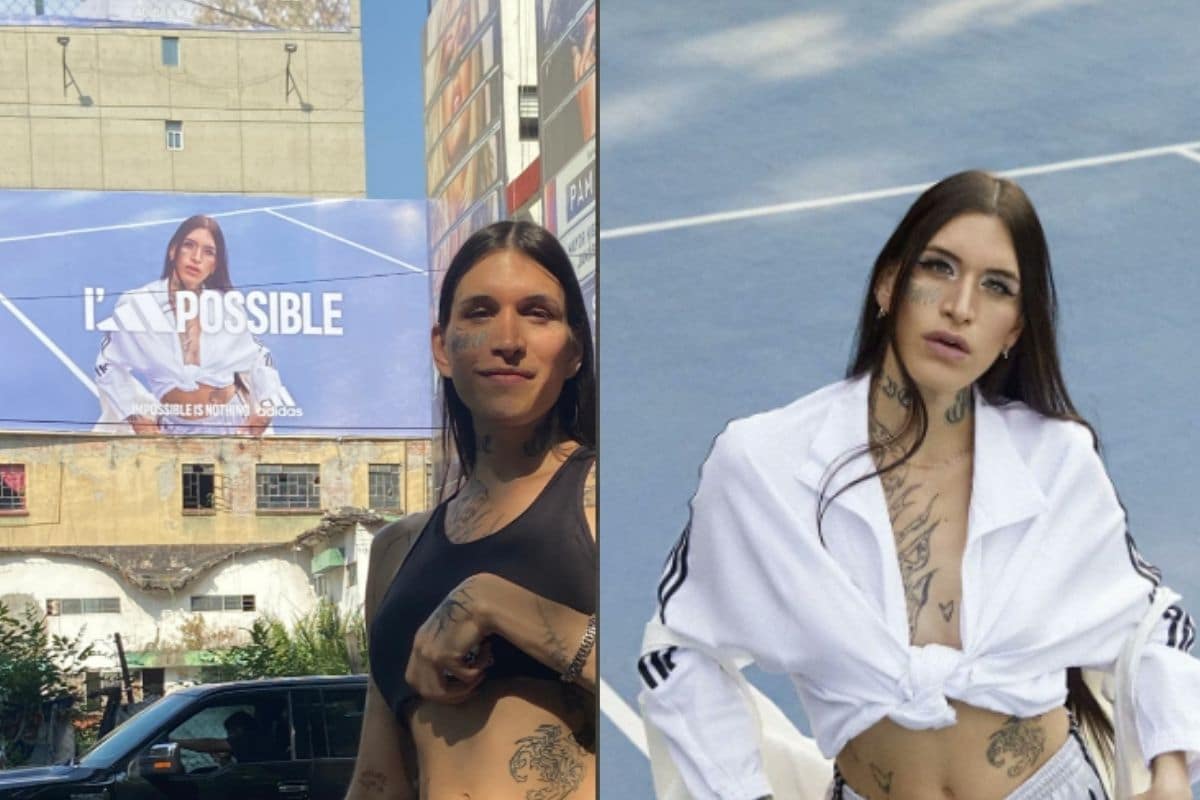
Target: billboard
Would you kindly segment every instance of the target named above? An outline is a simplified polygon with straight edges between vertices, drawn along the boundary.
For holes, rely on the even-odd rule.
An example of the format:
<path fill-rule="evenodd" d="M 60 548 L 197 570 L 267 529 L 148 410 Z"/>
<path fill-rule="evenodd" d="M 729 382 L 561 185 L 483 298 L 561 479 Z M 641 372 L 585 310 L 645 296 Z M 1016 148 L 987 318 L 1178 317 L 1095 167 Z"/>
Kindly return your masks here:
<path fill-rule="evenodd" d="M 178 27 L 294 31 L 348 31 L 351 27 L 350 0 L 206 0 L 200 3 L 193 0 L 0 0 L 0 25 L 44 25 L 82 27 Z"/>
<path fill-rule="evenodd" d="M 216 195 L 185 195 L 52 191 L 4 191 L 0 193 L 0 340 L 5 342 L 7 369 L 0 373 L 0 428 L 178 435 L 338 434 L 370 431 L 379 435 L 426 436 L 431 426 L 426 204 L 420 201 L 314 200 Z"/>
<path fill-rule="evenodd" d="M 597 8 L 594 0 L 537 0 L 541 169 L 543 180 L 543 204 L 546 227 L 556 234 L 571 258 L 594 317 L 596 254 L 596 88 Z"/>

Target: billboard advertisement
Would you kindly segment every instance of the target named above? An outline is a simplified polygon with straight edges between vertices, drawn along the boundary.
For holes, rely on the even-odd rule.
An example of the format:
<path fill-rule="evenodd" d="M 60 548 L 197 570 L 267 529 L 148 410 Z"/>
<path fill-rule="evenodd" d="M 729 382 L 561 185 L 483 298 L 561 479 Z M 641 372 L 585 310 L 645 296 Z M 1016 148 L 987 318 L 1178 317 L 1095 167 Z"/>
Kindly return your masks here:
<path fill-rule="evenodd" d="M 206 0 L 200 3 L 193 0 L 0 0 L 0 25 L 44 25 L 82 27 L 177 27 L 293 31 L 348 31 L 351 27 L 350 0 Z"/>
<path fill-rule="evenodd" d="M 430 378 L 426 212 L 422 201 L 311 200 L 236 196 L 44 191 L 0 191 L 0 339 L 6 343 L 7 369 L 0 373 L 0 428 L 170 435 L 374 434 L 413 437 L 428 435 Z"/>

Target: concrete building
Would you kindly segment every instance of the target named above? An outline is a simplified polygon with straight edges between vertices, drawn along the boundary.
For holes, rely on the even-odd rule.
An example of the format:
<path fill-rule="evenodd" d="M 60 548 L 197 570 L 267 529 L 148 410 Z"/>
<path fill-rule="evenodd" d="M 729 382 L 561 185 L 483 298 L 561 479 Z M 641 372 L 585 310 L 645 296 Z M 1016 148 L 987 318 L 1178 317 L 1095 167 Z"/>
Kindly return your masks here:
<path fill-rule="evenodd" d="M 0 26 L 0 188 L 123 190 L 319 196 L 365 196 L 363 105 L 359 1 L 350 0 L 345 30 L 253 30 L 125 24 L 121 27 L 38 24 Z"/>
<path fill-rule="evenodd" d="M 371 538 L 390 519 L 428 507 L 430 447 L 428 439 L 274 436 L 255 438 L 105 436 L 89 434 L 12 431 L 0 434 L 0 600 L 14 610 L 30 604 L 47 615 L 48 631 L 98 644 L 88 669 L 111 674 L 118 667 L 111 634 L 120 632 L 129 661 L 149 689 L 200 678 L 213 650 L 243 642 L 255 617 L 266 613 L 287 623 L 311 611 L 322 596 L 348 615 L 361 610 Z"/>

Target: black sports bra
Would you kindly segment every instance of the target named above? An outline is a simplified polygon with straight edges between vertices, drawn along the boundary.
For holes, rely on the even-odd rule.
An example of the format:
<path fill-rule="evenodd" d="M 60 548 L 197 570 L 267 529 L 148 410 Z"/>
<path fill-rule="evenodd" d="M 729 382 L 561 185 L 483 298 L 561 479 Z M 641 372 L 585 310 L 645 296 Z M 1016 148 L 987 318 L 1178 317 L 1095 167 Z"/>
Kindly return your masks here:
<path fill-rule="evenodd" d="M 416 631 L 452 590 L 469 576 L 484 572 L 496 574 L 540 596 L 589 615 L 596 612 L 598 593 L 598 560 L 596 547 L 583 512 L 582 491 L 595 452 L 582 446 L 574 450 L 527 509 L 505 527 L 482 538 L 457 545 L 446 537 L 445 516 L 449 499 L 437 507 L 408 554 L 379 604 L 369 634 L 371 672 L 375 683 L 397 717 L 404 721 L 404 704 L 416 696 L 404 677 Z M 488 670 L 488 678 L 527 676 L 557 680 L 558 674 L 497 635 L 490 641 L 494 663 Z"/>

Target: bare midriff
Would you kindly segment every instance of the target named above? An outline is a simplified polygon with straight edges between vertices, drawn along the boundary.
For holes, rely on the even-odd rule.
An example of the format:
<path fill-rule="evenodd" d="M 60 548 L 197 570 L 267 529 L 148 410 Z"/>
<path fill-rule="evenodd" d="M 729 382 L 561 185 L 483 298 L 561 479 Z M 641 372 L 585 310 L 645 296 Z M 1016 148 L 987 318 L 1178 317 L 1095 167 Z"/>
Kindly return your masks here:
<path fill-rule="evenodd" d="M 1061 749 L 1069 734 L 1069 716 L 1063 707 L 1034 718 L 1020 719 L 950 700 L 958 719 L 952 727 L 928 730 L 909 730 L 885 717 L 849 742 L 835 760 L 848 786 L 865 798 L 893 800 L 1003 800 Z"/>
<path fill-rule="evenodd" d="M 593 695 L 558 682 L 529 678 L 486 680 L 466 702 L 456 705 L 444 705 L 422 700 L 410 707 L 407 716 L 417 756 L 421 800 L 526 800 L 539 797 L 548 800 L 596 800 L 595 704 Z"/>
<path fill-rule="evenodd" d="M 232 384 L 222 387 L 216 387 L 201 383 L 194 390 L 172 389 L 164 394 L 161 401 L 164 404 L 190 405 L 193 412 L 179 415 L 188 418 L 199 418 L 207 416 L 204 410 L 205 405 L 223 405 L 231 401 L 237 392 L 237 386 Z"/>

